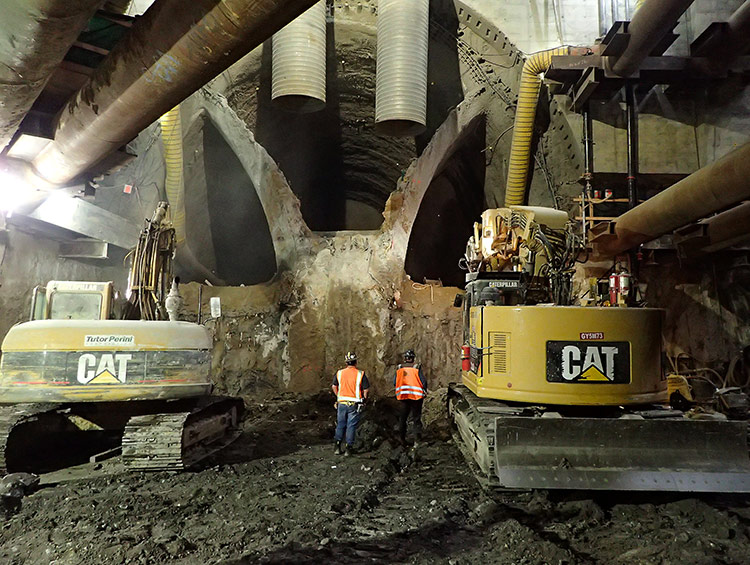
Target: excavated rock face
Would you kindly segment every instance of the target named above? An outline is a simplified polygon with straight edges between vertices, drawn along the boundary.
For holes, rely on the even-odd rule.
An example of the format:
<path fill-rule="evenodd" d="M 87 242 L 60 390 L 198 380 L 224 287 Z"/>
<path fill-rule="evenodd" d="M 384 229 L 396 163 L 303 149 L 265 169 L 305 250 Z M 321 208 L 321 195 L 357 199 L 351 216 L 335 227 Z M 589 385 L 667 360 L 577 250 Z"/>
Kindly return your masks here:
<path fill-rule="evenodd" d="M 474 222 L 485 208 L 502 202 L 506 161 L 522 57 L 504 35 L 459 2 L 431 2 L 427 132 L 417 139 L 380 137 L 374 133 L 375 49 L 375 3 L 363 1 L 361 10 L 336 1 L 328 26 L 328 89 L 326 110 L 310 114 L 293 114 L 275 107 L 270 98 L 270 45 L 252 53 L 183 104 L 187 239 L 201 270 L 182 264 L 184 279 L 203 283 L 206 270 L 234 287 L 203 286 L 200 310 L 206 315 L 210 297 L 222 299 L 222 317 L 205 322 L 215 333 L 214 379 L 219 389 L 234 394 L 261 396 L 281 390 L 316 391 L 327 388 L 346 351 L 355 350 L 376 394 L 391 394 L 393 371 L 407 348 L 415 349 L 433 388 L 457 379 L 462 338 L 461 311 L 451 305 L 464 276 L 458 265 Z M 189 284 L 184 290 L 187 310 L 197 319 L 199 286 Z M 550 194 L 546 175 L 532 175 L 532 193 Z"/>

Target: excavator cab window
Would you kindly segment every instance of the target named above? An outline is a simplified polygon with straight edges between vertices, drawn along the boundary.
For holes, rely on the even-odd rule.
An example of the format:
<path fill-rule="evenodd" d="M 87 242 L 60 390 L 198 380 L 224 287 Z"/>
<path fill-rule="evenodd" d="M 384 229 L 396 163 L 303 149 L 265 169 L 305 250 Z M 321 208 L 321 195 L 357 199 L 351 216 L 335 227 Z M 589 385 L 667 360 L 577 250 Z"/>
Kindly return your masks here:
<path fill-rule="evenodd" d="M 101 316 L 102 294 L 97 292 L 58 292 L 53 293 L 50 298 L 49 319 L 95 320 L 99 320 Z"/>

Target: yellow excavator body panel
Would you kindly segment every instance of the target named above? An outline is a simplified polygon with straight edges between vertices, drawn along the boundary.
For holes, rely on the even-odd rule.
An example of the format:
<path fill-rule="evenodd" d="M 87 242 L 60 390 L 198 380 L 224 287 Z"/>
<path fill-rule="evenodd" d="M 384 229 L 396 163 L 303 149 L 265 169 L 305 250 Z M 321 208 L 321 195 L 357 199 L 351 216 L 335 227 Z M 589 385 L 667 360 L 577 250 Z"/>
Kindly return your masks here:
<path fill-rule="evenodd" d="M 3 341 L 0 362 L 0 403 L 77 402 L 92 402 L 184 398 L 209 394 L 212 387 L 210 379 L 212 339 L 203 326 L 187 322 L 115 320 L 69 320 L 39 320 L 22 323 L 12 327 Z"/>
<path fill-rule="evenodd" d="M 661 373 L 661 332 L 663 310 L 648 308 L 587 307 L 547 305 L 501 306 L 471 306 L 469 317 L 470 370 L 462 373 L 462 383 L 480 398 L 551 405 L 610 406 L 642 404 L 667 401 L 667 383 Z"/>

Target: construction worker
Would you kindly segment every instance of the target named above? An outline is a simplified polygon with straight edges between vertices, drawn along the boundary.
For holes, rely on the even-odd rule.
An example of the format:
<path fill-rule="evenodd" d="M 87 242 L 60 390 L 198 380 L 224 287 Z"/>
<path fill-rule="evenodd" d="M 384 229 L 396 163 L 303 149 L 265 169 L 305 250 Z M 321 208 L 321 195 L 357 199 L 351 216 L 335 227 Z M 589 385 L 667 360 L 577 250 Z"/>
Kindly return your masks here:
<path fill-rule="evenodd" d="M 404 354 L 404 363 L 399 365 L 394 378 L 395 394 L 401 405 L 399 428 L 401 443 L 406 444 L 407 423 L 410 417 L 413 423 L 415 438 L 414 446 L 416 447 L 422 436 L 422 429 L 421 416 L 423 400 L 427 392 L 427 381 L 423 374 L 420 364 L 415 364 L 415 352 L 409 348 Z"/>
<path fill-rule="evenodd" d="M 367 399 L 369 391 L 369 383 L 364 371 L 358 369 L 356 352 L 348 352 L 345 357 L 346 368 L 337 371 L 332 384 L 332 389 L 337 398 L 337 426 L 335 434 L 335 455 L 342 454 L 342 447 L 341 442 L 345 439 L 346 446 L 344 452 L 345 457 L 351 455 L 355 437 L 356 430 L 361 418 L 363 407 Z"/>

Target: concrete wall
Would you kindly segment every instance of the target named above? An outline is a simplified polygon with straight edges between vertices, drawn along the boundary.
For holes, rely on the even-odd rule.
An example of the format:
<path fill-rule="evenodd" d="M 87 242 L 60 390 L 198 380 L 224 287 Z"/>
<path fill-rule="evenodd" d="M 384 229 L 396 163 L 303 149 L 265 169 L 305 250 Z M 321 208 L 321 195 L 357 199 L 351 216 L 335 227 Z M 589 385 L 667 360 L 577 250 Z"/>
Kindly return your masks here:
<path fill-rule="evenodd" d="M 631 19 L 637 0 L 464 0 L 467 5 L 481 13 L 504 31 L 517 46 L 526 53 L 552 48 L 561 45 L 591 45 L 595 39 L 610 27 L 613 21 Z M 713 21 L 724 21 L 744 0 L 696 0 L 681 20 L 676 30 L 680 36 L 669 54 L 682 55 L 688 54 L 688 45 Z"/>
<path fill-rule="evenodd" d="M 12 325 L 29 319 L 32 290 L 34 286 L 43 285 L 52 280 L 113 281 L 119 289 L 124 289 L 127 274 L 125 268 L 120 266 L 122 257 L 106 262 L 69 259 L 59 257 L 59 242 L 30 231 L 23 218 L 16 218 L 0 227 L 0 248 L 0 336 L 4 336 Z"/>

